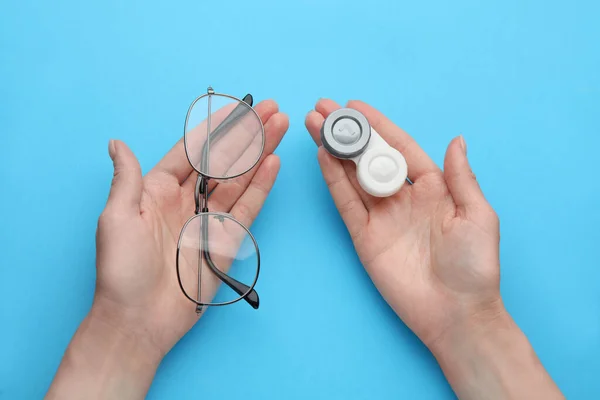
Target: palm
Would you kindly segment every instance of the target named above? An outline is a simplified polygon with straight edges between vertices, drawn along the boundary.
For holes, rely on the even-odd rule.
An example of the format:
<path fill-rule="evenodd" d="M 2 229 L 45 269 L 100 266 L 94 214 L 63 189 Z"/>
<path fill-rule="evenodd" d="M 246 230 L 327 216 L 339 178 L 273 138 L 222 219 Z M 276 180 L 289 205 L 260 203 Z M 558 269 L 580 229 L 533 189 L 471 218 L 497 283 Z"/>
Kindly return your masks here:
<path fill-rule="evenodd" d="M 399 193 L 387 198 L 374 198 L 363 191 L 357 181 L 353 163 L 336 160 L 323 150 L 319 149 L 319 160 L 326 180 L 351 235 L 359 257 L 379 291 L 394 310 L 425 342 L 432 341 L 456 318 L 460 318 L 458 311 L 463 304 L 481 302 L 494 297 L 498 285 L 497 262 L 497 225 L 493 224 L 494 214 L 487 209 L 478 215 L 489 215 L 485 218 L 470 219 L 461 214 L 462 209 L 456 205 L 443 172 L 435 165 L 409 137 L 373 109 L 363 103 L 353 102 L 349 106 L 362 111 L 385 139 L 405 154 L 414 185 L 404 185 Z M 317 103 L 316 110 L 307 116 L 306 125 L 315 140 L 320 143 L 319 131 L 324 118 L 340 106 L 328 100 Z M 473 248 L 485 251 L 472 252 Z"/>
<path fill-rule="evenodd" d="M 197 315 L 193 312 L 195 307 L 182 294 L 179 288 L 175 271 L 175 257 L 179 232 L 186 221 L 194 214 L 194 195 L 191 186 L 183 188 L 175 178 L 167 174 L 158 174 L 158 176 L 146 176 L 144 180 L 144 190 L 141 203 L 141 217 L 143 221 L 141 237 L 145 238 L 140 244 L 138 251 L 148 264 L 145 265 L 149 271 L 136 273 L 136 277 L 146 276 L 140 283 L 140 290 L 146 293 L 145 300 L 149 309 L 153 310 L 154 316 L 160 322 L 157 328 L 165 330 L 161 334 L 166 337 L 169 342 L 179 340 L 182 335 L 190 329 L 197 320 Z M 129 288 L 134 282 L 127 282 Z"/>
<path fill-rule="evenodd" d="M 392 251 L 399 252 L 397 256 L 403 259 L 412 256 L 429 263 L 429 235 L 431 228 L 432 218 L 444 200 L 443 196 L 442 187 L 422 180 L 418 185 L 404 185 L 400 192 L 391 197 L 373 200 L 374 204 L 369 211 L 369 219 L 365 230 L 360 233 L 354 240 L 359 255 L 365 266 L 376 265 L 378 258 Z M 424 178 L 430 181 L 436 181 L 438 177 Z M 355 186 L 357 191 L 361 188 Z"/>
<path fill-rule="evenodd" d="M 119 143 L 119 155 L 122 159 L 115 158 L 115 180 L 107 206 L 100 220 L 97 238 L 98 246 L 97 273 L 97 300 L 110 305 L 110 309 L 154 333 L 156 344 L 166 351 L 189 330 L 198 319 L 194 305 L 182 294 L 178 283 L 175 264 L 178 238 L 183 225 L 193 215 L 195 207 L 194 192 L 197 175 L 187 161 L 181 140 L 152 171 L 142 178 L 137 161 L 125 144 Z M 272 154 L 288 127 L 287 117 L 278 112 L 276 103 L 268 101 L 257 105 L 256 110 L 265 125 L 266 142 L 262 158 L 252 170 L 228 184 L 210 183 L 209 188 L 212 192 L 209 201 L 209 210 L 230 213 L 244 225 L 250 226 L 260 209 L 275 179 L 279 166 L 279 160 Z M 126 195 L 121 195 L 118 191 L 130 190 L 130 206 L 135 212 L 123 210 Z M 119 178 L 128 182 L 118 182 Z"/>

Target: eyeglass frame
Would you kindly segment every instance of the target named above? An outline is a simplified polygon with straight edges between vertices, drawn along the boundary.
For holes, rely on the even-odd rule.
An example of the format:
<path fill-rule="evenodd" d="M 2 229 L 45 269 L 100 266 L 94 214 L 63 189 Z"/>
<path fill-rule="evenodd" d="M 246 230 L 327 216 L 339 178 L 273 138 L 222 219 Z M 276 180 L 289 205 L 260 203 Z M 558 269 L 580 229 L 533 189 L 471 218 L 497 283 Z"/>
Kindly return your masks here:
<path fill-rule="evenodd" d="M 212 212 L 208 210 L 208 183 L 210 179 L 225 180 L 236 178 L 252 170 L 259 162 L 264 150 L 265 140 L 264 126 L 260 117 L 253 107 L 253 98 L 251 94 L 247 94 L 242 100 L 230 95 L 215 92 L 210 86 L 206 93 L 196 98 L 191 104 L 188 110 L 184 126 L 184 150 L 189 163 L 198 174 L 194 191 L 195 203 L 195 212 L 183 225 L 178 239 L 176 255 L 176 269 L 179 287 L 187 299 L 196 304 L 196 313 L 200 314 L 207 306 L 223 306 L 235 303 L 243 299 L 254 309 L 259 309 L 259 297 L 254 288 L 258 280 L 260 271 L 260 253 L 256 239 L 247 227 L 228 213 Z M 230 301 L 217 303 L 203 303 L 191 297 L 184 289 L 180 275 L 179 260 L 182 239 L 188 224 L 201 215 L 213 215 L 217 217 L 221 216 L 221 222 L 225 218 L 230 219 L 238 224 L 246 231 L 256 250 L 257 262 L 255 278 L 251 286 L 245 285 L 218 269 L 213 262 L 208 249 L 204 250 L 208 227 L 204 222 L 202 225 L 202 233 L 203 237 L 199 251 L 212 272 L 224 283 L 241 297 Z M 197 169 L 192 161 L 188 152 L 186 129 L 190 115 L 196 103 L 202 99 L 211 96 L 218 96 L 228 98 L 238 103 L 232 112 L 211 132 L 210 127 L 211 112 L 209 100 L 208 104 L 207 127 L 208 138 L 203 146 L 202 153 L 208 153 L 211 139 L 213 135 L 218 139 L 221 127 L 233 122 L 244 115 L 249 111 L 253 112 L 260 124 L 262 137 L 261 149 L 255 162 L 247 169 L 239 174 L 225 177 L 215 177 Z M 200 294 L 200 268 L 198 278 L 198 299 L 201 299 Z M 209 158 L 203 155 L 202 164 Z M 201 167 L 200 170 L 206 170 L 206 167 Z M 241 113 L 239 107 L 243 109 Z"/>

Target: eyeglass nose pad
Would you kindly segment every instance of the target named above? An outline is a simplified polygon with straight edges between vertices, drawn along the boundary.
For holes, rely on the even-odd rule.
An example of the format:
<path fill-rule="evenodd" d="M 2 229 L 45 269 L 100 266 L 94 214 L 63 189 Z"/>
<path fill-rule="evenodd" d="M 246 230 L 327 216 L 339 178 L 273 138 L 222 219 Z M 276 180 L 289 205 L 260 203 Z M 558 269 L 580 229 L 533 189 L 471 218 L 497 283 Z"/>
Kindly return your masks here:
<path fill-rule="evenodd" d="M 401 153 L 392 147 L 377 146 L 366 151 L 360 158 L 357 163 L 357 178 L 362 188 L 368 193 L 376 197 L 388 197 L 398 192 L 406 181 L 408 170 L 407 164 L 405 159 Z"/>

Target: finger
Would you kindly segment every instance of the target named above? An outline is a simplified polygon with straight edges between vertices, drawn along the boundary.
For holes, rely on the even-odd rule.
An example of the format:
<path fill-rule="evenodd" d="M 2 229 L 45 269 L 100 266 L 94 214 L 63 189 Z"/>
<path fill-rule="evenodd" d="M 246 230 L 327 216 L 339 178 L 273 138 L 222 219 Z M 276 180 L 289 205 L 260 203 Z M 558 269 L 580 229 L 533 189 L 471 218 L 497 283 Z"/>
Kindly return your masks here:
<path fill-rule="evenodd" d="M 231 215 L 245 226 L 248 227 L 253 223 L 264 203 L 268 194 L 272 188 L 280 167 L 280 160 L 275 154 L 270 154 L 261 165 L 245 191 L 231 209 Z"/>
<path fill-rule="evenodd" d="M 221 152 L 218 154 L 220 163 L 218 167 L 220 171 L 226 171 L 232 166 L 234 162 L 238 160 L 243 153 L 243 151 L 247 151 L 255 157 L 260 150 L 250 143 L 238 140 L 234 134 L 223 138 L 217 142 L 218 149 L 213 147 L 210 151 L 213 157 L 217 156 L 216 151 Z M 278 112 L 278 106 L 276 102 L 272 100 L 266 100 L 259 103 L 254 109 L 260 118 L 263 125 L 266 125 L 269 119 Z M 196 178 L 196 174 L 191 173 L 183 184 L 184 192 L 193 191 L 195 186 Z M 208 187 L 209 193 L 217 186 L 218 182 L 214 180 L 211 180 Z M 256 139 L 262 139 L 259 135 L 254 136 L 248 135 L 251 143 Z"/>
<path fill-rule="evenodd" d="M 311 136 L 317 145 L 320 146 L 322 145 L 320 132 L 321 132 L 321 128 L 325 119 L 334 111 L 342 107 L 333 100 L 327 99 L 320 99 L 315 106 L 315 110 L 308 113 L 305 120 L 305 124 Z"/>
<path fill-rule="evenodd" d="M 267 137 L 262 136 L 264 126 L 273 115 L 278 112 L 278 107 L 277 103 L 271 100 L 260 102 L 255 110 L 261 121 L 262 127 L 260 127 L 256 120 L 256 116 L 249 112 L 237 125 L 237 129 L 235 129 L 228 135 L 211 146 L 211 175 L 222 176 L 236 176 L 248 169 L 252 164 L 256 162 L 261 151 L 263 144 Z M 245 153 L 249 156 L 243 157 Z"/>
<path fill-rule="evenodd" d="M 245 191 L 263 162 L 269 155 L 273 153 L 281 141 L 289 125 L 289 119 L 285 114 L 277 113 L 268 120 L 265 126 L 265 131 L 266 141 L 264 151 L 261 159 L 253 169 L 237 178 L 217 186 L 211 194 L 209 201 L 211 210 L 213 209 L 217 211 L 225 212 L 229 212 L 235 203 Z"/>
<path fill-rule="evenodd" d="M 305 119 L 305 125 L 307 129 L 313 140 L 317 146 L 321 146 L 322 144 L 320 135 L 320 131 L 322 124 L 324 120 L 323 116 L 315 110 L 311 110 L 307 115 Z"/>
<path fill-rule="evenodd" d="M 347 107 L 355 109 L 365 115 L 371 125 L 389 145 L 393 147 L 402 153 L 406 160 L 408 165 L 408 177 L 413 183 L 420 177 L 429 173 L 441 173 L 440 169 L 410 135 L 396 125 L 376 109 L 361 101 L 354 100 L 347 103 Z"/>
<path fill-rule="evenodd" d="M 451 195 L 457 207 L 458 212 L 464 215 L 470 212 L 473 212 L 484 207 L 487 203 L 474 174 L 473 174 L 466 155 L 466 144 L 463 137 L 460 136 L 453 139 L 449 145 L 446 154 L 444 164 L 444 177 Z"/>
<path fill-rule="evenodd" d="M 126 144 L 118 140 L 111 140 L 109 143 L 109 154 L 113 162 L 114 170 L 114 174 L 107 204 L 107 209 L 118 210 L 116 211 L 127 213 L 127 212 L 136 213 L 140 213 L 140 204 L 142 192 L 142 176 L 140 164 L 133 153 Z"/>
<path fill-rule="evenodd" d="M 366 226 L 368 221 L 368 212 L 363 203 L 357 191 L 348 178 L 348 176 L 340 161 L 329 154 L 323 147 L 319 147 L 318 152 L 318 158 L 325 181 L 329 189 L 333 199 L 348 230 L 353 240 L 356 240 Z"/>
<path fill-rule="evenodd" d="M 311 111 L 306 118 L 305 124 L 315 143 L 320 146 L 321 144 L 320 130 L 325 118 L 332 112 L 340 108 L 338 104 L 331 100 L 327 99 L 321 99 L 316 105 L 316 111 Z M 380 200 L 370 195 L 362 189 L 358 181 L 356 173 L 356 166 L 353 161 L 340 160 L 349 180 L 357 192 L 365 206 L 369 209 L 376 205 Z"/>
<path fill-rule="evenodd" d="M 324 118 L 326 118 L 334 111 L 342 107 L 339 104 L 332 100 L 328 99 L 321 99 L 316 103 L 315 107 L 315 111 L 319 112 Z"/>

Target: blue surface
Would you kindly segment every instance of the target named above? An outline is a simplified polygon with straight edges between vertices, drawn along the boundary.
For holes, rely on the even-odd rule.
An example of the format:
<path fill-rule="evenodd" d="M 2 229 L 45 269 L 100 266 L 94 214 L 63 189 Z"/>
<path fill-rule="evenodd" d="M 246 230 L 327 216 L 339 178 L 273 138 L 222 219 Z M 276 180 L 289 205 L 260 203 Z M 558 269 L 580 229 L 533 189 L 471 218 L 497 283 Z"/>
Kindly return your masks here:
<path fill-rule="evenodd" d="M 0 7 L 0 175 L 1 180 L 0 219 L 0 398 L 13 399 L 41 398 L 75 329 L 90 306 L 93 292 L 96 220 L 104 205 L 112 173 L 106 142 L 115 136 L 130 144 L 147 172 L 180 136 L 188 104 L 210 84 L 222 92 L 240 95 L 251 91 L 256 99 L 275 98 L 290 116 L 292 127 L 277 152 L 283 160 L 279 179 L 254 228 L 265 261 L 260 281 L 261 309 L 257 312 L 242 304 L 209 312 L 163 361 L 148 398 L 351 399 L 405 398 L 416 399 L 454 398 L 432 356 L 386 306 L 363 271 L 321 177 L 314 147 L 303 125 L 304 116 L 321 95 L 343 102 L 356 97 L 372 103 L 409 131 L 440 165 L 448 141 L 460 132 L 465 135 L 473 168 L 502 222 L 502 291 L 508 308 L 532 342 L 547 369 L 570 399 L 600 398 L 600 183 L 597 160 L 600 143 L 600 3 L 596 1 L 356 1 L 307 0 L 301 1 L 60 1 L 56 2 L 3 1 Z"/>

